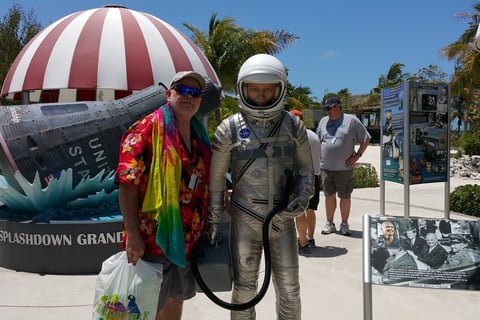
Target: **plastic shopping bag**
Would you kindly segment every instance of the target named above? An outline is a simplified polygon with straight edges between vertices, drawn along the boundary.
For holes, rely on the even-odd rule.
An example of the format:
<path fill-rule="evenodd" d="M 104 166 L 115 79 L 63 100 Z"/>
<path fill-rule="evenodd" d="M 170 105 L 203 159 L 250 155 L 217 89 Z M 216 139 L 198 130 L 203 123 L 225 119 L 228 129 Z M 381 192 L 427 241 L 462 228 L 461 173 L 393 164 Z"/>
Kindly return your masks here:
<path fill-rule="evenodd" d="M 96 281 L 95 294 L 93 312 L 93 320 L 154 320 L 156 315 L 158 299 L 162 280 L 162 264 L 151 263 L 139 259 L 135 265 L 128 263 L 128 259 L 124 250 L 113 255 L 103 262 L 101 270 Z"/>

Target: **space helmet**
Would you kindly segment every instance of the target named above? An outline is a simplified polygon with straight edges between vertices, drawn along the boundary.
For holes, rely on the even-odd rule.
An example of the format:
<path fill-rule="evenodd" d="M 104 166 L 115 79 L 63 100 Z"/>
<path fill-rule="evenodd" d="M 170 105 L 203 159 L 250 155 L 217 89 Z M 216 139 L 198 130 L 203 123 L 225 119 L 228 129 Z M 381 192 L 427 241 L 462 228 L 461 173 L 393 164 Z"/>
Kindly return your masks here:
<path fill-rule="evenodd" d="M 272 118 L 279 115 L 285 106 L 285 99 L 287 87 L 287 74 L 284 65 L 274 56 L 266 54 L 256 54 L 245 61 L 239 71 L 237 82 L 237 90 L 239 97 L 239 106 L 241 111 L 252 117 L 260 119 Z M 266 105 L 257 105 L 248 99 L 246 86 L 250 83 L 271 84 L 276 84 L 275 93 L 273 99 Z"/>

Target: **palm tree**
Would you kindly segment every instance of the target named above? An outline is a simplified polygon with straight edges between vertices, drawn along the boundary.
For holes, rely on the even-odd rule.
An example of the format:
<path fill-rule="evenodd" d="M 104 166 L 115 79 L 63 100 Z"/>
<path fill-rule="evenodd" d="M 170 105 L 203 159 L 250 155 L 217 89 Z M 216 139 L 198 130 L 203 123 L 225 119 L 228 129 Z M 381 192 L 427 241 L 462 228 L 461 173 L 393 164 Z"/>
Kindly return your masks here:
<path fill-rule="evenodd" d="M 316 97 L 311 96 L 312 93 L 310 88 L 301 86 L 296 87 L 289 83 L 288 82 L 287 87 L 287 104 L 290 109 L 297 109 L 301 111 L 308 109 L 319 109 L 321 105 L 317 102 L 315 102 Z"/>
<path fill-rule="evenodd" d="M 391 65 L 387 74 L 385 75 L 381 75 L 378 82 L 378 87 L 379 89 L 391 87 L 401 82 L 406 79 L 406 74 L 404 74 L 402 70 L 405 64 L 397 62 Z"/>
<path fill-rule="evenodd" d="M 244 61 L 254 54 L 260 53 L 277 54 L 300 37 L 285 31 L 257 31 L 249 29 L 245 29 L 235 24 L 235 20 L 229 17 L 219 20 L 216 13 L 213 13 L 210 19 L 208 33 L 204 33 L 191 24 L 184 24 L 185 27 L 193 33 L 192 40 L 198 45 L 212 65 L 221 81 L 223 89 L 228 92 L 235 93 L 237 76 L 239 70 Z"/>
<path fill-rule="evenodd" d="M 235 20 L 232 18 L 217 19 L 217 14 L 213 13 L 210 19 L 208 32 L 203 32 L 191 24 L 184 24 L 185 27 L 193 33 L 192 39 L 194 43 L 198 45 L 215 70 L 222 84 L 223 90 L 236 95 L 236 83 L 239 70 L 242 64 L 251 56 L 258 53 L 277 54 L 300 37 L 282 30 L 278 31 L 268 31 L 264 30 L 258 31 L 243 28 L 235 24 Z M 215 115 L 218 124 L 220 121 L 220 110 L 216 110 Z"/>
<path fill-rule="evenodd" d="M 465 100 L 464 102 L 461 98 L 457 98 L 455 99 L 454 99 L 452 104 L 451 107 L 452 108 L 451 115 L 451 119 L 457 119 L 456 128 L 457 132 L 456 133 L 457 137 L 459 137 L 461 128 L 464 123 L 465 119 L 465 111 L 466 107 Z"/>
<path fill-rule="evenodd" d="M 458 97 L 459 101 L 463 101 L 464 107 L 464 116 L 458 119 L 463 122 L 468 126 L 468 114 L 476 114 L 478 107 L 477 102 L 479 94 L 478 89 L 480 86 L 480 64 L 479 53 L 473 49 L 472 43 L 477 31 L 480 18 L 480 3 L 473 4 L 474 13 L 462 13 L 457 15 L 457 17 L 470 19 L 467 28 L 458 40 L 441 49 L 441 53 L 451 61 L 455 61 L 455 71 L 450 82 L 451 92 L 452 96 Z M 452 116 L 458 116 L 457 112 L 453 112 Z M 471 108 L 476 109 L 472 112 Z"/>

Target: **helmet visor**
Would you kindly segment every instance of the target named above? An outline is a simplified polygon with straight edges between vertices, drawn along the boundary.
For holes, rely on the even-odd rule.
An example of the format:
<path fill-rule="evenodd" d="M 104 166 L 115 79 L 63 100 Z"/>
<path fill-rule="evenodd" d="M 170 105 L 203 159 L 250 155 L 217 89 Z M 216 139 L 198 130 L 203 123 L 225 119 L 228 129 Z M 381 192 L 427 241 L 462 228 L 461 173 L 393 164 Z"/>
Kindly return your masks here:
<path fill-rule="evenodd" d="M 275 104 L 278 100 L 280 96 L 282 90 L 282 86 L 280 82 L 272 83 L 263 83 L 244 81 L 242 84 L 242 90 L 243 96 L 245 100 L 250 106 L 262 108 L 263 107 L 268 108 Z"/>

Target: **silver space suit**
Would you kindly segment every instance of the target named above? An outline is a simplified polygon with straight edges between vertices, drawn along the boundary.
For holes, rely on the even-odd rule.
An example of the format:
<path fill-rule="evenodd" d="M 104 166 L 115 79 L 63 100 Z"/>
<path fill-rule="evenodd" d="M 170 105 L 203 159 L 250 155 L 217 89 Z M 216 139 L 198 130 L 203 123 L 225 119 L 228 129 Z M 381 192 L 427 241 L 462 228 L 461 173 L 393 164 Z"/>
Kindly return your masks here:
<path fill-rule="evenodd" d="M 233 188 L 231 193 L 229 210 L 231 222 L 230 247 L 233 265 L 234 285 L 231 303 L 245 303 L 255 297 L 263 247 L 262 240 L 262 224 L 269 212 L 283 200 L 285 188 L 292 188 L 287 204 L 272 220 L 270 231 L 272 278 L 276 293 L 277 318 L 284 320 L 301 318 L 301 311 L 297 239 L 294 218 L 304 213 L 314 189 L 312 160 L 306 130 L 302 121 L 284 110 L 287 81 L 285 68 L 279 60 L 272 56 L 264 54 L 258 54 L 248 59 L 240 69 L 237 82 L 240 112 L 227 118 L 218 126 L 213 141 L 213 150 L 211 166 L 210 198 L 209 209 L 210 239 L 213 243 L 217 237 L 218 224 L 224 210 L 225 176 L 228 170 L 231 170 Z M 257 105 L 248 97 L 246 87 L 250 84 L 275 84 L 275 93 L 272 100 L 266 105 Z M 255 307 L 242 311 L 232 311 L 231 319 L 255 319 Z M 294 173 L 294 183 L 290 186 L 286 186 L 287 177 L 285 173 L 286 169 Z"/>

